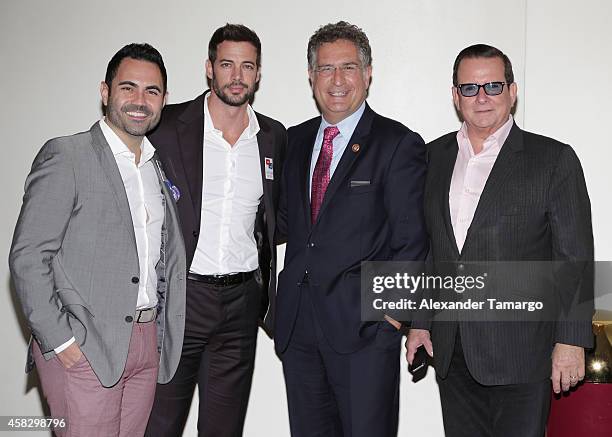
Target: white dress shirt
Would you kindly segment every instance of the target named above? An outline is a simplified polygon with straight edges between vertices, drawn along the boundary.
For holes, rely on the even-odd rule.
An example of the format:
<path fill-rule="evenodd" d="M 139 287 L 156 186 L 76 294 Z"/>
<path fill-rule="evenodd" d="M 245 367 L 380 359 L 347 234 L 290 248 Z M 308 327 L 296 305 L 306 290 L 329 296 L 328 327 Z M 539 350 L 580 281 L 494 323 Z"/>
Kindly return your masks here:
<path fill-rule="evenodd" d="M 458 152 L 452 176 L 449 194 L 449 204 L 451 221 L 458 249 L 461 252 L 481 195 L 494 164 L 501 149 L 508 136 L 513 124 L 513 119 L 511 115 L 507 122 L 484 141 L 483 148 L 480 153 L 475 154 L 467 133 L 467 128 L 465 121 L 457 134 Z"/>
<path fill-rule="evenodd" d="M 259 149 L 256 135 L 259 131 L 259 124 L 252 108 L 247 106 L 249 123 L 233 147 L 224 139 L 221 131 L 215 128 L 209 112 L 207 95 L 204 102 L 203 180 L 201 218 L 199 237 L 190 271 L 201 275 L 218 275 L 252 271 L 258 269 L 258 253 L 254 233 L 254 227 L 257 210 L 263 193 L 263 187 Z"/>
<path fill-rule="evenodd" d="M 164 217 L 163 195 L 152 159 L 155 149 L 145 136 L 141 146 L 141 156 L 138 166 L 135 162 L 135 156 L 103 119 L 98 123 L 115 158 L 126 192 L 133 224 L 139 263 L 139 286 L 136 309 L 154 308 L 157 304 L 157 276 L 155 268 L 160 258 L 161 238 L 161 229 Z M 72 338 L 65 343 L 54 349 L 55 353 L 60 353 L 76 340 Z"/>

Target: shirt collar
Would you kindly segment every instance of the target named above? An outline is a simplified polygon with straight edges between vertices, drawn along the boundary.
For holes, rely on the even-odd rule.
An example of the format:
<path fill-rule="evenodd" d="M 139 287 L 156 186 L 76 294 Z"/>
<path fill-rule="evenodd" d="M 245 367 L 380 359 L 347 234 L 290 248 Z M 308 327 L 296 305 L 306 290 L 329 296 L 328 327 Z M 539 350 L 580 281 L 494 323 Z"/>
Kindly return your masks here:
<path fill-rule="evenodd" d="M 105 138 L 114 156 L 124 155 L 130 157 L 134 155 L 133 153 L 121 139 L 112 129 L 107 123 L 104 117 L 99 124 Z M 141 158 L 139 164 L 139 166 L 145 163 L 151 159 L 155 153 L 155 149 L 146 136 L 143 139 L 141 146 Z"/>
<path fill-rule="evenodd" d="M 242 133 L 240 138 L 250 139 L 254 137 L 259 132 L 260 128 L 255 112 L 252 108 L 249 103 L 246 108 L 249 122 L 247 127 L 243 133 Z M 204 133 L 216 132 L 221 134 L 221 131 L 215 128 L 209 111 L 208 102 L 211 93 L 207 93 L 204 99 Z"/>
<path fill-rule="evenodd" d="M 510 114 L 507 121 L 496 131 L 487 138 L 484 142 L 482 152 L 486 152 L 494 147 L 498 149 L 502 147 L 506 140 L 514 123 L 513 116 Z M 474 154 L 467 131 L 467 125 L 464 120 L 460 129 L 457 133 L 457 142 L 460 149 L 464 148 L 468 148 L 471 155 Z"/>
<path fill-rule="evenodd" d="M 353 133 L 365 109 L 365 100 L 356 111 L 338 123 L 334 125 L 330 124 L 323 116 L 321 122 L 320 131 L 322 131 L 327 127 L 332 126 L 336 126 L 339 130 L 340 135 L 348 141 L 350 137 Z"/>

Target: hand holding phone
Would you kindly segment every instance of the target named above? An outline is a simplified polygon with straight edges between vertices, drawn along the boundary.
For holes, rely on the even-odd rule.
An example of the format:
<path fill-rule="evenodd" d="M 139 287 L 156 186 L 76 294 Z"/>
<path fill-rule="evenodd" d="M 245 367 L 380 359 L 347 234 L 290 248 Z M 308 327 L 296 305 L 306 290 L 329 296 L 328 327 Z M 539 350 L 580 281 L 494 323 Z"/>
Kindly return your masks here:
<path fill-rule="evenodd" d="M 417 348 L 412 363 L 408 365 L 408 370 L 414 377 L 416 379 L 422 375 L 423 377 L 426 372 L 428 361 L 428 354 L 424 346 L 422 345 Z"/>

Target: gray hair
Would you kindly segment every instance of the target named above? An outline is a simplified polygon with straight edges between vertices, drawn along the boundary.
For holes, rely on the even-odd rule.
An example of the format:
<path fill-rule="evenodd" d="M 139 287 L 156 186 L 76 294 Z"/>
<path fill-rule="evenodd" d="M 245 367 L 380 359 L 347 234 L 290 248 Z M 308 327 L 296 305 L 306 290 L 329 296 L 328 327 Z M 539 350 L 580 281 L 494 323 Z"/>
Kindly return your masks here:
<path fill-rule="evenodd" d="M 354 43 L 358 50 L 363 67 L 370 66 L 372 63 L 371 49 L 368 38 L 362 29 L 345 21 L 340 21 L 336 23 L 330 23 L 319 28 L 311 37 L 308 44 L 307 55 L 309 69 L 313 71 L 316 67 L 317 50 L 325 43 L 332 43 L 339 40 L 346 40 Z"/>

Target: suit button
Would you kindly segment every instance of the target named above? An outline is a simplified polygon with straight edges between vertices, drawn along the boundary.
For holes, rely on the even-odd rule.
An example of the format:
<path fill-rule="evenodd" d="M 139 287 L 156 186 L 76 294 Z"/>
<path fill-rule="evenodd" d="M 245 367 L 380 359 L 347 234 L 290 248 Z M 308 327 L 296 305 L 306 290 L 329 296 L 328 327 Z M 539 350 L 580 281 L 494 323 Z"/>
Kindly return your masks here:
<path fill-rule="evenodd" d="M 463 264 L 459 264 L 457 268 L 459 272 L 460 271 L 464 271 L 465 269 L 465 265 Z"/>
<path fill-rule="evenodd" d="M 65 307 L 61 307 L 60 310 L 60 312 L 64 313 L 65 311 L 66 313 L 66 308 Z"/>
<path fill-rule="evenodd" d="M 129 323 L 131 323 L 133 321 L 133 317 L 128 315 L 128 316 L 125 317 L 125 321 Z"/>
<path fill-rule="evenodd" d="M 311 242 L 307 244 L 307 247 L 311 247 L 309 248 L 315 247 L 315 243 L 313 242 Z"/>
<path fill-rule="evenodd" d="M 134 284 L 138 284 L 139 282 L 139 278 L 136 276 L 135 276 L 131 278 L 131 282 Z"/>
<path fill-rule="evenodd" d="M 193 231 L 192 234 L 194 238 L 197 238 L 199 236 L 199 232 L 195 231 Z"/>

